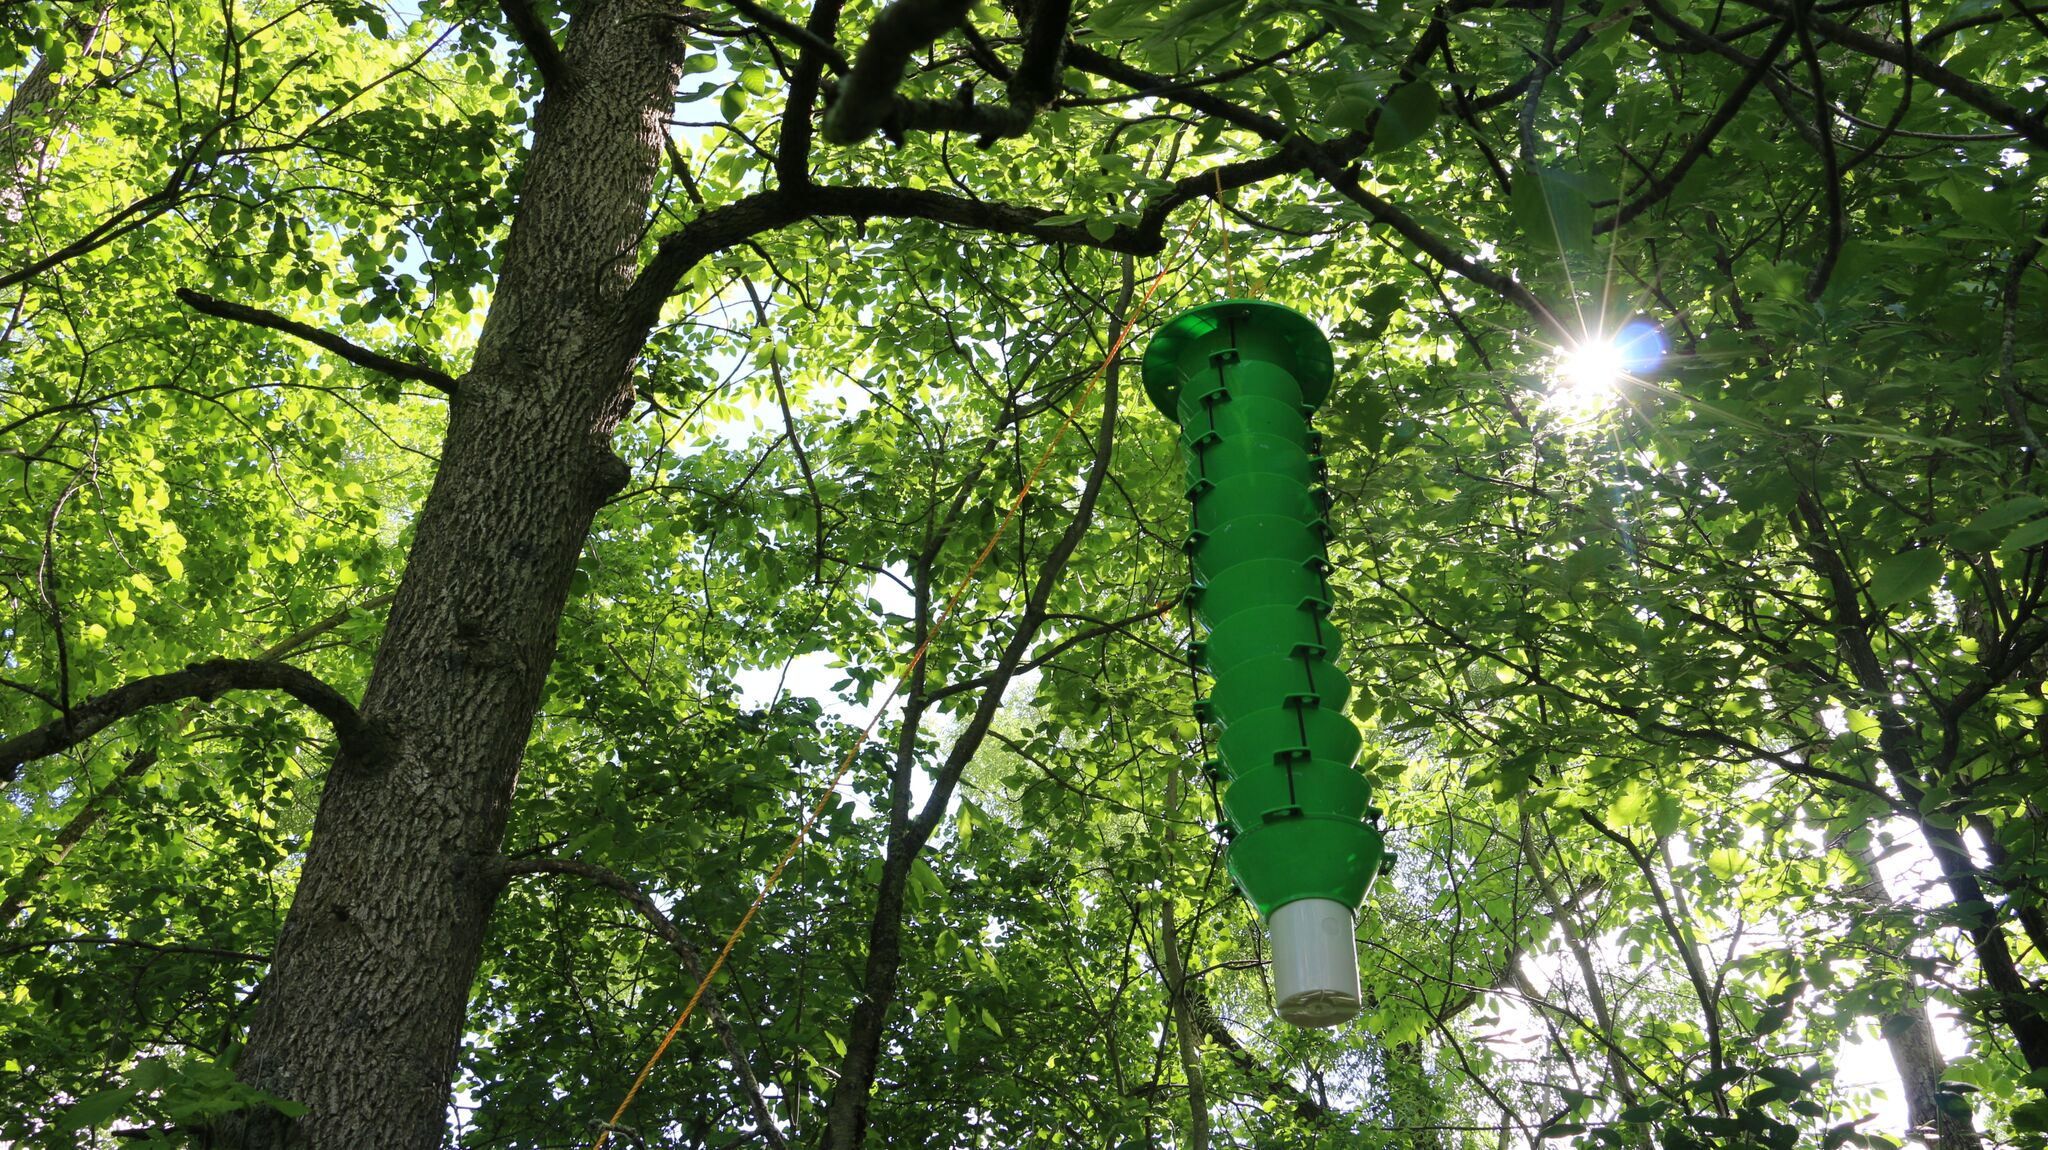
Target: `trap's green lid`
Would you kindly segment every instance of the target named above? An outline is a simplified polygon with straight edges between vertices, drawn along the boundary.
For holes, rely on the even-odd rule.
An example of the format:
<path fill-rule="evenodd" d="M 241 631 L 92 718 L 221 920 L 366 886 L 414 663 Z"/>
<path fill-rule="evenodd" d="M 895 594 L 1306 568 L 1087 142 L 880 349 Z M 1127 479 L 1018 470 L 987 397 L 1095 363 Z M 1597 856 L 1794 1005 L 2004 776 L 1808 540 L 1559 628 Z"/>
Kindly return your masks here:
<path fill-rule="evenodd" d="M 1195 307 L 1173 318 L 1154 334 L 1142 358 L 1142 377 L 1146 392 L 1157 409 L 1178 424 L 1176 401 L 1188 373 L 1208 367 L 1208 357 L 1235 344 L 1241 358 L 1265 360 L 1283 368 L 1299 382 L 1304 403 L 1314 409 L 1327 398 L 1334 375 L 1333 355 L 1328 340 L 1312 320 L 1289 307 L 1261 300 L 1231 299 Z"/>

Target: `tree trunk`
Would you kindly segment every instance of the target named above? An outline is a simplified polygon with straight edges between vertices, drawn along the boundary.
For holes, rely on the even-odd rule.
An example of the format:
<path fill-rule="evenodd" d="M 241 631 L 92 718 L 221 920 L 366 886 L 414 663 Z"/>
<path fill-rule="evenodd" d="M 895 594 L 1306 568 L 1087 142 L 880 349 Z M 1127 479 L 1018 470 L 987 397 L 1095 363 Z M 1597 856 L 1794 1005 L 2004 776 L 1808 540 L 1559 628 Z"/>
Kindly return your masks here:
<path fill-rule="evenodd" d="M 915 861 L 932 836 L 963 773 L 979 749 L 999 711 L 1008 688 L 1047 617 L 1047 605 L 1068 562 L 1087 530 L 1108 472 L 1115 435 L 1120 365 L 1106 365 L 1093 461 L 1071 520 L 1037 568 L 1013 631 L 988 675 L 975 708 L 934 775 L 924 807 L 912 816 L 909 795 L 915 748 L 915 732 L 933 698 L 926 690 L 926 666 L 919 661 L 909 682 L 892 789 L 888 840 L 870 933 L 861 991 L 848 1025 L 847 1050 L 838 1067 L 838 1080 L 828 1100 L 822 1144 L 825 1150 L 857 1150 L 865 1144 L 870 1102 L 881 1061 L 884 1036 L 900 973 L 907 883 Z M 935 546 L 924 555 L 919 570 L 917 627 L 921 635 L 944 621 L 928 622 L 932 572 L 938 554 Z M 1110 320 L 1108 338 L 1114 339 L 1132 305 L 1133 283 L 1128 262 L 1120 296 Z"/>
<path fill-rule="evenodd" d="M 1176 1034 L 1181 1063 L 1188 1090 L 1189 1121 L 1186 1150 L 1210 1150 L 1210 1121 L 1206 1080 L 1201 1057 L 1201 1036 L 1191 1010 L 1174 897 L 1169 890 L 1161 900 L 1160 921 L 1161 965 L 1171 1002 L 1171 1021 Z M 1169 820 L 1179 818 L 1183 805 L 1183 786 L 1178 763 L 1168 767 L 1164 815 Z M 1167 823 L 1169 835 L 1173 824 Z"/>
<path fill-rule="evenodd" d="M 25 121 L 32 115 L 50 109 L 62 92 L 64 78 L 54 70 L 50 55 L 45 52 L 0 109 L 0 220 L 18 222 L 22 211 L 34 197 L 34 187 L 50 165 L 50 149 L 59 129 L 56 123 L 42 123 L 40 132 L 31 131 Z M 82 56 L 92 51 L 106 25 L 112 4 L 103 4 L 88 18 L 79 15 L 66 23 L 65 33 L 73 43 L 70 50 Z"/>
<path fill-rule="evenodd" d="M 632 278 L 682 51 L 662 0 L 594 0 L 579 11 L 564 53 L 566 71 L 539 105 L 520 203 L 474 363 L 453 397 L 442 455 L 361 709 L 364 720 L 384 727 L 394 748 L 378 761 L 338 761 L 328 777 L 300 884 L 277 946 L 239 1072 L 246 1083 L 311 1107 L 302 1119 L 249 1114 L 215 1133 L 229 1146 L 425 1150 L 440 1145 L 469 995 L 498 886 L 488 865 L 500 847 L 520 761 L 555 650 L 557 623 L 594 513 L 626 476 L 608 441 L 629 403 L 638 335 L 616 319 Z"/>
<path fill-rule="evenodd" d="M 1947 1066 L 1938 1046 L 1924 1003 L 1882 1019 L 1881 1029 L 1906 1098 L 1910 1129 L 1941 1150 L 1981 1150 L 1982 1143 L 1968 1107 L 1952 1114 L 1940 1106 L 1936 1091 Z M 1853 854 L 1866 877 L 1859 894 L 1888 908 L 1895 902 L 1883 877 L 1876 852 L 1867 843 Z"/>

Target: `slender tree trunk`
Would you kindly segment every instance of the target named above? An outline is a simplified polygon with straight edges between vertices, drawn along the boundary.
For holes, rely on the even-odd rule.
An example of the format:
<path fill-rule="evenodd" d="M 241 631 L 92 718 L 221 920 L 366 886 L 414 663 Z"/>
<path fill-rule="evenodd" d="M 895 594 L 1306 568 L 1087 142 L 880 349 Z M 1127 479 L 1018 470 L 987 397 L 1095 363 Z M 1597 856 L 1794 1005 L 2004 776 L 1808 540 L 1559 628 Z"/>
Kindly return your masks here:
<path fill-rule="evenodd" d="M 1971 942 L 1991 1002 L 1984 1018 L 2004 1027 L 2030 1070 L 2048 1071 L 2048 1016 L 2037 1007 L 2033 989 L 2020 971 L 2002 922 L 2003 911 L 1987 898 L 1963 838 L 1955 829 L 1921 818 L 1916 820 L 1941 870 L 1963 930 Z M 1799 492 L 1791 524 L 1817 571 L 1829 584 L 1832 621 L 1840 649 L 1854 674 L 1856 685 L 1875 699 L 1886 699 L 1893 691 L 1862 615 L 1858 583 L 1832 541 L 1829 519 L 1817 495 L 1810 490 Z M 1877 706 L 1879 750 L 1905 800 L 1918 805 L 1932 777 L 1938 779 L 1948 764 L 1938 757 L 1932 765 L 1920 761 L 1920 738 L 1912 721 L 1894 705 Z"/>
<path fill-rule="evenodd" d="M 662 0 L 592 0 L 579 10 L 564 51 L 565 71 L 540 104 L 522 195 L 473 369 L 458 382 L 435 483 L 417 523 L 414 544 L 361 709 L 365 720 L 383 726 L 394 749 L 378 761 L 338 761 L 326 784 L 302 878 L 278 944 L 239 1072 L 244 1082 L 311 1107 L 304 1119 L 249 1115 L 216 1133 L 232 1146 L 426 1150 L 440 1145 L 470 990 L 499 885 L 489 864 L 501 844 L 518 768 L 555 650 L 557 623 L 594 513 L 627 474 L 607 444 L 631 397 L 630 369 L 640 338 L 616 320 L 633 272 L 682 51 Z"/>
<path fill-rule="evenodd" d="M 1576 907 L 1562 898 L 1542 859 L 1530 819 L 1524 814 L 1520 820 L 1520 840 L 1524 857 L 1544 897 L 1552 908 L 1557 923 L 1577 964 L 1599 1032 L 1598 1036 L 1614 1091 L 1627 1105 L 1634 1105 L 1637 1097 L 1630 1077 L 1619 1056 L 1615 1026 L 1596 965 L 1577 919 Z"/>
<path fill-rule="evenodd" d="M 1201 1036 L 1194 1018 L 1189 996 L 1174 899 L 1169 891 L 1162 900 L 1160 915 L 1161 964 L 1170 997 L 1172 1022 L 1176 1033 L 1183 1072 L 1187 1084 L 1190 1116 L 1186 1145 L 1189 1150 L 1208 1150 L 1210 1143 L 1210 1123 L 1206 1082 L 1201 1057 Z M 1183 783 L 1178 766 L 1168 769 L 1164 813 L 1169 820 L 1177 818 L 1183 806 Z M 1170 834 L 1173 822 L 1167 824 Z"/>
<path fill-rule="evenodd" d="M 859 1150 L 866 1138 L 869 1104 L 879 1070 L 888 1015 L 895 998 L 902 960 L 906 887 L 912 866 L 936 829 L 964 770 L 978 751 L 1001 706 L 1006 691 L 1047 618 L 1047 604 L 1067 564 L 1087 530 L 1106 477 L 1114 443 L 1120 369 L 1113 364 L 1106 369 L 1093 461 L 1071 520 L 1031 576 L 1029 593 L 973 711 L 935 775 L 925 805 L 913 816 L 910 812 L 911 736 L 930 701 L 923 664 L 914 672 L 905 706 L 904 740 L 900 743 L 891 800 L 889 837 L 870 932 L 861 993 L 850 1018 L 846 1055 L 840 1060 L 838 1080 L 828 1101 L 822 1143 L 826 1150 Z M 925 556 L 917 624 L 921 632 L 928 628 L 929 574 L 936 550 Z M 1127 273 L 1108 334 L 1113 339 L 1131 305 L 1133 285 Z"/>
<path fill-rule="evenodd" d="M 1924 1003 L 1882 1019 L 1881 1029 L 1906 1098 L 1909 1126 L 1941 1150 L 1981 1150 L 1982 1142 L 1968 1108 L 1952 1114 L 1938 1105 L 1937 1090 L 1946 1068 Z M 1867 843 L 1853 855 L 1866 877 L 1860 893 L 1870 900 L 1888 907 L 1896 904 L 1882 874 L 1876 852 Z"/>

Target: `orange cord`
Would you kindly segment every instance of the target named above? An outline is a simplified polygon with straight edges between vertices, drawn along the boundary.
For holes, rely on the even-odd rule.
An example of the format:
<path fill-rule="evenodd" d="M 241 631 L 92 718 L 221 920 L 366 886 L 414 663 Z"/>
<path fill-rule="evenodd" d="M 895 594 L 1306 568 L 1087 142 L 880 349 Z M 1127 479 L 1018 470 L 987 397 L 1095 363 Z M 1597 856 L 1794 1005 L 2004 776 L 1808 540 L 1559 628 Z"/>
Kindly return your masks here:
<path fill-rule="evenodd" d="M 590 1149 L 601 1150 L 641 1088 L 702 999 L 753 917 L 776 887 L 783 872 L 804 842 L 880 721 L 917 667 L 1011 524 L 1078 413 L 1087 404 L 1173 263 L 1165 260 L 1125 322 L 1104 357 L 1009 506 L 1004 517 L 949 598 L 946 605 L 913 654 L 905 670 L 876 709 L 799 828 L 797 834 L 768 875 L 759 893 L 736 925 L 674 1023 L 669 1028 Z M 1169 610 L 1173 604 L 1170 599 L 1160 610 Z"/>

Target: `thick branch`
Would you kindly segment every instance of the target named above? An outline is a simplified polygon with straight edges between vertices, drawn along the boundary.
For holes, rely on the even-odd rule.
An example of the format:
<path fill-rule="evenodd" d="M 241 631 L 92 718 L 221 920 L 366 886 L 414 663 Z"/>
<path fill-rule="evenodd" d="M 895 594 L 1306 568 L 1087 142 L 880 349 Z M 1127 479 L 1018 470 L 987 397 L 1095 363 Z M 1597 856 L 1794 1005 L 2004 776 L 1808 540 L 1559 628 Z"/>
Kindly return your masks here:
<path fill-rule="evenodd" d="M 140 750 L 132 754 L 120 774 L 103 785 L 76 808 L 75 813 L 53 838 L 39 845 L 32 858 L 5 888 L 5 896 L 0 898 L 0 931 L 11 925 L 28 898 L 47 874 L 64 863 L 73 849 L 107 813 L 111 799 L 130 782 L 154 767 L 160 757 L 154 750 Z M 349 606 L 274 643 L 255 658 L 266 661 L 277 661 L 346 622 L 357 613 L 380 609 L 392 602 L 396 595 L 389 591 Z M 176 724 L 181 728 L 199 705 L 193 702 L 181 714 Z"/>
<path fill-rule="evenodd" d="M 824 67 L 829 63 L 842 75 L 848 66 L 844 57 L 832 44 L 841 10 L 841 0 L 817 0 L 803 30 L 808 46 L 802 50 L 789 77 L 775 161 L 777 179 L 784 188 L 809 184 L 809 158 L 813 134 L 812 107 L 817 97 Z"/>
<path fill-rule="evenodd" d="M 89 935 L 74 935 L 10 943 L 0 947 L 0 957 L 32 950 L 46 950 L 69 946 L 89 946 L 140 949 L 159 954 L 189 954 L 240 962 L 267 964 L 270 960 L 265 954 L 190 944 L 158 943 L 143 940 Z"/>
<path fill-rule="evenodd" d="M 2015 379 L 2017 320 L 2020 291 L 2024 275 L 2048 241 L 2048 223 L 2023 243 L 2010 264 L 2002 285 L 2000 303 L 2002 317 L 1999 368 L 1994 378 L 2005 409 L 2023 443 L 2038 457 L 2048 449 L 2033 427 Z"/>
<path fill-rule="evenodd" d="M 2048 1070 L 2048 1017 L 2034 1005 L 2034 992 L 2017 965 L 1996 906 L 1986 897 L 1966 845 L 1957 830 L 1930 821 L 1919 808 L 1930 773 L 1938 776 L 1948 765 L 1937 755 L 1932 763 L 1922 763 L 1916 753 L 1920 740 L 1914 724 L 1889 700 L 1892 690 L 1861 608 L 1860 584 L 1832 540 L 1828 515 L 1811 491 L 1799 491 L 1791 519 L 1795 534 L 1829 588 L 1832 619 L 1838 643 L 1865 695 L 1876 702 L 1879 752 L 1906 798 L 1916 806 L 1909 814 L 1915 818 L 1943 874 L 1955 912 L 1972 944 L 1986 985 L 1997 1003 L 1992 1014 L 2005 1024 L 2029 1069 Z"/>
<path fill-rule="evenodd" d="M 142 678 L 73 707 L 69 715 L 0 742 L 0 782 L 11 781 L 22 764 L 73 747 L 117 721 L 156 706 L 189 698 L 212 699 L 229 690 L 281 690 L 318 713 L 334 727 L 344 754 L 357 759 L 375 757 L 381 740 L 360 718 L 354 705 L 328 684 L 300 668 L 286 664 L 256 660 L 221 659 L 192 664 L 183 670 Z"/>
<path fill-rule="evenodd" d="M 1823 197 L 1827 214 L 1826 244 L 1808 279 L 1805 293 L 1808 302 L 1817 302 L 1825 291 L 1844 243 L 1846 227 L 1841 188 L 1841 166 L 1838 158 L 1831 115 L 1822 68 L 1810 34 L 1811 0 L 1799 0 L 1794 6 L 1794 20 L 1808 71 L 1815 108 L 1819 152 L 1822 162 Z"/>
<path fill-rule="evenodd" d="M 174 292 L 184 304 L 204 314 L 282 332 L 336 354 L 350 363 L 400 379 L 423 383 L 452 396 L 457 383 L 453 377 L 437 369 L 404 361 L 360 346 L 330 332 L 257 308 L 216 298 L 182 286 Z"/>
<path fill-rule="evenodd" d="M 880 130 L 896 102 L 896 92 L 912 54 L 964 21 L 971 5 L 967 0 L 897 0 L 877 17 L 823 120 L 820 132 L 828 142 L 844 145 L 858 143 Z"/>
<path fill-rule="evenodd" d="M 561 874 L 580 878 L 611 890 L 625 900 L 647 923 L 680 960 L 688 976 L 700 982 L 704 977 L 701 957 L 673 922 L 641 887 L 624 876 L 603 867 L 578 860 L 557 858 L 533 858 L 529 859 L 500 859 L 497 870 L 502 879 L 529 874 Z M 731 1062 L 757 1126 L 760 1138 L 776 1150 L 789 1150 L 729 1020 L 709 996 L 701 1003 Z"/>
<path fill-rule="evenodd" d="M 559 87 L 566 74 L 566 65 L 562 54 L 543 18 L 537 13 L 531 0 L 501 0 L 501 7 L 511 31 L 528 53 L 547 88 Z"/>
<path fill-rule="evenodd" d="M 1118 227 L 1105 239 L 1099 239 L 1080 224 L 1042 225 L 1058 213 L 1045 209 L 993 201 L 981 201 L 937 191 L 902 188 L 804 184 L 762 192 L 706 212 L 663 238 L 622 304 L 622 320 L 632 332 L 646 331 L 657 321 L 662 305 L 686 273 L 700 261 L 756 235 L 813 218 L 875 218 L 920 219 L 982 231 L 1026 236 L 1049 244 L 1072 244 L 1143 256 L 1158 254 L 1165 245 L 1158 226 Z"/>
<path fill-rule="evenodd" d="M 1008 83 L 1008 96 L 1011 106 L 1035 111 L 1050 104 L 1059 93 L 1063 53 L 1072 7 L 1071 0 L 1034 0 L 1020 64 Z"/>

